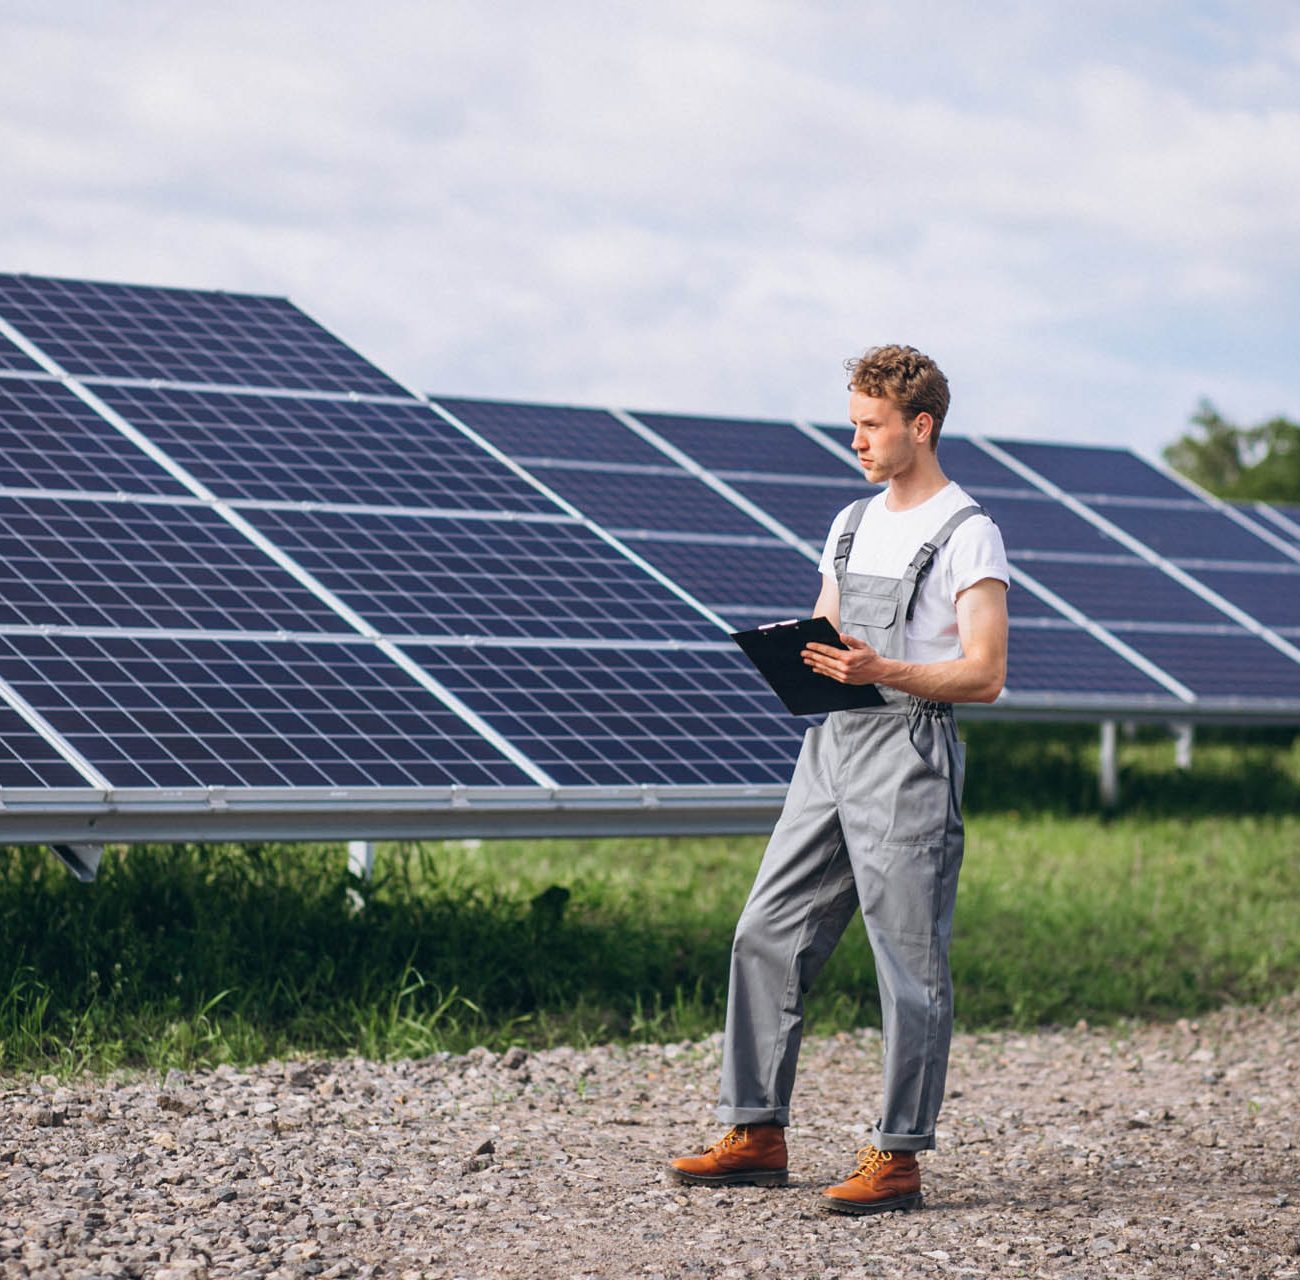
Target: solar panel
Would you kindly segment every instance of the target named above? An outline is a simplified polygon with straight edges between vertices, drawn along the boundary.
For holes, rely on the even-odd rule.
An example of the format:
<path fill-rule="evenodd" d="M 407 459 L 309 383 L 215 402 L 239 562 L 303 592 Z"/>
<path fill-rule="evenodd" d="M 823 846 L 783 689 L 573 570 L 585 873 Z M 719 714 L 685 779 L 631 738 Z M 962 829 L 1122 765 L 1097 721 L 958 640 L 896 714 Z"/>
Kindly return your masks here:
<path fill-rule="evenodd" d="M 676 539 L 660 542 L 633 540 L 629 544 L 685 589 L 739 627 L 733 617 L 758 617 L 762 624 L 784 617 L 807 615 L 822 585 L 817 565 L 795 549 L 774 539 L 760 543 L 730 543 Z"/>
<path fill-rule="evenodd" d="M 1203 567 L 1196 568 L 1194 575 L 1198 580 L 1269 627 L 1294 632 L 1300 630 L 1300 564 L 1290 569 L 1281 566 L 1264 571 L 1238 566 L 1219 569 Z"/>
<path fill-rule="evenodd" d="M 477 733 L 368 644 L 296 643 L 79 635 L 0 635 L 0 674 L 117 787 L 349 787 L 519 784 L 528 780 Z"/>
<path fill-rule="evenodd" d="M 169 390 L 141 387 L 104 387 L 99 390 L 106 402 L 220 496 L 233 499 L 301 501 L 527 512 L 555 512 L 554 504 L 426 407 L 414 402 L 406 405 Z"/>
<path fill-rule="evenodd" d="M 490 650 L 407 646 L 421 664 L 560 783 L 573 786 L 785 784 L 797 753 L 803 725 L 780 712 L 766 686 L 737 652 L 708 652 L 608 649 L 544 650 L 515 648 Z"/>
<path fill-rule="evenodd" d="M 524 465 L 545 484 L 585 514 L 615 532 L 639 556 L 679 584 L 738 629 L 806 611 L 819 588 L 815 564 L 663 452 L 647 443 L 614 415 L 601 411 L 444 399 L 436 401 Z M 792 425 L 759 423 L 784 439 L 808 442 Z"/>
<path fill-rule="evenodd" d="M 846 483 L 827 480 L 813 483 L 731 479 L 727 482 L 744 497 L 772 515 L 790 530 L 816 547 L 820 548 L 835 516 L 844 506 L 872 492 L 862 483 L 854 481 L 849 470 Z"/>
<path fill-rule="evenodd" d="M 1277 512 L 1291 525 L 1290 535 L 1296 543 L 1300 543 L 1300 505 L 1280 504 L 1272 504 Z"/>
<path fill-rule="evenodd" d="M 0 383 L 0 486 L 46 489 L 181 495 L 186 490 L 157 464 L 69 390 L 56 382 L 2 379 Z"/>
<path fill-rule="evenodd" d="M 1223 635 L 1206 635 L 1169 632 L 1125 636 L 1135 648 L 1167 670 L 1199 696 L 1209 699 L 1237 700 L 1250 698 L 1294 701 L 1300 698 L 1300 665 L 1263 641 L 1243 632 Z"/>
<path fill-rule="evenodd" d="M 808 437 L 791 424 L 766 420 L 728 419 L 635 411 L 632 416 L 689 455 L 704 468 L 721 473 L 768 472 L 781 475 L 829 476 L 837 479 L 845 473 L 845 461 Z"/>
<path fill-rule="evenodd" d="M 1162 572 L 1143 561 L 1133 558 L 1127 561 L 1114 559 L 1104 562 L 1038 560 L 1029 565 L 1032 576 L 1095 620 L 1112 629 L 1137 618 L 1145 624 L 1156 623 L 1223 625 L 1227 620 L 1221 612 Z"/>
<path fill-rule="evenodd" d="M 973 493 L 997 523 L 1009 553 L 1040 552 L 1055 552 L 1105 557 L 1125 552 L 1125 548 L 1086 520 L 1043 494 L 1022 497 L 1003 494 L 981 499 Z"/>
<path fill-rule="evenodd" d="M 995 439 L 996 445 L 1029 466 L 1068 493 L 1077 494 L 1103 494 L 1119 497 L 1185 501 L 1191 496 L 1188 490 L 1133 453 L 1119 448 L 1038 443 L 1019 440 Z"/>
<path fill-rule="evenodd" d="M 439 634 L 541 640 L 571 639 L 673 643 L 717 642 L 717 627 L 590 530 L 575 522 L 442 518 L 290 509 L 249 511 L 248 520 L 381 631 L 392 635 Z"/>
<path fill-rule="evenodd" d="M 1142 698 L 1174 708 L 1178 702 L 1163 686 L 1082 629 L 1023 626 L 1014 615 L 1009 640 L 1007 689 L 1016 695 L 1047 695 L 1062 702 L 1073 699 Z"/>
<path fill-rule="evenodd" d="M 48 742 L 37 733 L 10 707 L 0 704 L 0 788 L 75 788 L 85 786 L 81 776 Z"/>
<path fill-rule="evenodd" d="M 606 410 L 459 399 L 439 396 L 438 403 L 460 421 L 485 435 L 490 441 L 519 461 L 570 461 L 590 464 L 664 467 L 668 461 L 664 454 L 628 429 L 624 424 Z"/>
<path fill-rule="evenodd" d="M 338 616 L 216 514 L 204 507 L 155 503 L 73 501 L 0 495 L 0 625 L 276 631 L 346 631 Z"/>
<path fill-rule="evenodd" d="M 1137 507 L 1097 503 L 1092 504 L 1099 514 L 1138 538 L 1159 553 L 1173 559 L 1193 558 L 1271 562 L 1281 564 L 1296 563 L 1290 557 L 1232 520 L 1228 515 L 1207 506 L 1192 508 Z"/>
<path fill-rule="evenodd" d="M 650 476 L 614 470 L 576 468 L 569 466 L 533 467 L 534 474 L 596 522 L 613 531 L 699 532 L 751 536 L 767 532 L 748 515 L 724 500 L 698 480 L 683 471 Z"/>
<path fill-rule="evenodd" d="M 0 333 L 0 370 L 5 372 L 36 373 L 41 372 L 41 366 L 4 335 Z"/>
<path fill-rule="evenodd" d="M 975 497 L 988 490 L 1033 493 L 1033 489 L 1020 475 L 991 456 L 967 438 L 941 434 L 939 453 L 942 468 L 947 475 Z"/>
<path fill-rule="evenodd" d="M 407 395 L 402 388 L 287 301 L 271 297 L 0 274 L 0 315 L 68 372 L 80 377 L 112 377 L 342 392 Z"/>

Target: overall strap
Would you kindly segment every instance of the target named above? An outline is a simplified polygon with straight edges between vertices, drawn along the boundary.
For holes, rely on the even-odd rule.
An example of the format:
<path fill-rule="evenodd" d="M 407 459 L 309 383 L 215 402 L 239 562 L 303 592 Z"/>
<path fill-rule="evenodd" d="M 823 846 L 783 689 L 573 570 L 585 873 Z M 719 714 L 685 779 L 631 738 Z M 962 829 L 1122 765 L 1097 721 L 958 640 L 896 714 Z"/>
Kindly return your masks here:
<path fill-rule="evenodd" d="M 855 501 L 849 509 L 843 529 L 837 541 L 833 564 L 837 584 L 842 587 L 849 557 L 856 532 L 862 519 L 870 498 L 863 498 Z"/>
<path fill-rule="evenodd" d="M 904 574 L 903 581 L 911 584 L 906 617 L 908 621 L 912 620 L 920 587 L 932 567 L 937 552 L 949 539 L 958 527 L 973 516 L 989 514 L 979 505 L 970 505 L 954 513 L 931 540 L 924 543 L 913 558 Z"/>

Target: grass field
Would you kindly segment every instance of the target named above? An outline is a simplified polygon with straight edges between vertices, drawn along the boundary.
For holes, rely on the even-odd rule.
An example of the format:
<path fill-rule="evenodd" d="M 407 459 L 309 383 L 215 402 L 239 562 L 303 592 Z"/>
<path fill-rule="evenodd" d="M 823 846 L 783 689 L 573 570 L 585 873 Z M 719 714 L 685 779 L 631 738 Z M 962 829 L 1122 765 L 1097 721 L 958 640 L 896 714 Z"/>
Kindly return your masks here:
<path fill-rule="evenodd" d="M 109 851 L 95 885 L 78 885 L 42 849 L 0 850 L 0 1071 L 75 1071 L 245 1062 L 294 1053 L 417 1055 L 443 1048 L 619 1038 L 677 1039 L 705 1034 L 721 1025 L 730 934 L 761 852 L 761 838 L 383 845 L 362 912 L 351 909 L 344 852 L 340 846 L 158 846 Z M 1124 745 L 1124 812 L 1110 819 L 1095 812 L 1095 733 L 972 727 L 967 844 L 953 954 L 958 1020 L 968 1028 L 1195 1013 L 1229 1001 L 1263 1001 L 1300 985 L 1300 874 L 1300 742 L 1278 734 L 1202 741 L 1192 773 L 1174 773 L 1170 743 L 1154 737 Z M 862 929 L 852 925 L 809 1002 L 810 1029 L 824 1031 L 875 1022 L 874 979 Z"/>

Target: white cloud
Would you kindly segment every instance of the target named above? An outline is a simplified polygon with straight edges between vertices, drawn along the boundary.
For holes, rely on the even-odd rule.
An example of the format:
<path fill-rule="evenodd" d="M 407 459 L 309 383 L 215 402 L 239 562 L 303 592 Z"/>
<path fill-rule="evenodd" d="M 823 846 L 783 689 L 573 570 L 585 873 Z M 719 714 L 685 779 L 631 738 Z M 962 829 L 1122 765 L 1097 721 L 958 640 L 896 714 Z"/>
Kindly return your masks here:
<path fill-rule="evenodd" d="M 1300 200 L 1300 34 L 1272 18 L 1179 24 L 1177 4 L 1142 13 L 1109 2 L 1082 12 L 1021 5 L 764 3 L 546 6 L 400 3 L 179 6 L 143 1 L 127 6 L 59 5 L 0 20 L 15 57 L 0 88 L 0 135 L 9 197 L 0 216 L 0 268 L 285 292 L 409 382 L 435 390 L 772 415 L 841 416 L 841 358 L 873 341 L 900 338 L 928 346 L 951 370 L 963 429 L 1157 443 L 1180 432 L 1202 389 L 1300 415 L 1300 374 L 1272 354 L 1294 309 L 1300 255 L 1293 227 Z"/>

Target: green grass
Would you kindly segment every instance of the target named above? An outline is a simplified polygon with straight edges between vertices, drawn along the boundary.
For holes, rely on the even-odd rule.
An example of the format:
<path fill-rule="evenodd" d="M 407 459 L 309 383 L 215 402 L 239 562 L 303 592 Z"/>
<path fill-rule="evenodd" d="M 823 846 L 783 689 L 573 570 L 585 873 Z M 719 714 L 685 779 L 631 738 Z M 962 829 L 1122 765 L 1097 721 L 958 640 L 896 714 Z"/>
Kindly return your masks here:
<path fill-rule="evenodd" d="M 761 838 L 383 845 L 363 911 L 353 911 L 341 846 L 144 846 L 108 851 L 97 883 L 81 886 L 41 849 L 0 850 L 0 1073 L 245 1063 L 293 1053 L 411 1055 L 471 1046 L 695 1037 L 722 1024 L 730 934 L 763 847 Z M 1192 774 L 1174 775 L 1169 743 L 1154 737 L 1124 746 L 1126 812 L 1110 819 L 1095 813 L 1095 733 L 1027 734 L 974 725 L 968 835 L 953 954 L 958 1020 L 968 1028 L 1197 1013 L 1229 1001 L 1260 1002 L 1300 985 L 1300 875 L 1300 749 L 1277 735 L 1203 742 Z M 810 1030 L 827 1031 L 876 1021 L 874 978 L 862 929 L 854 925 L 822 976 L 809 1004 Z"/>

